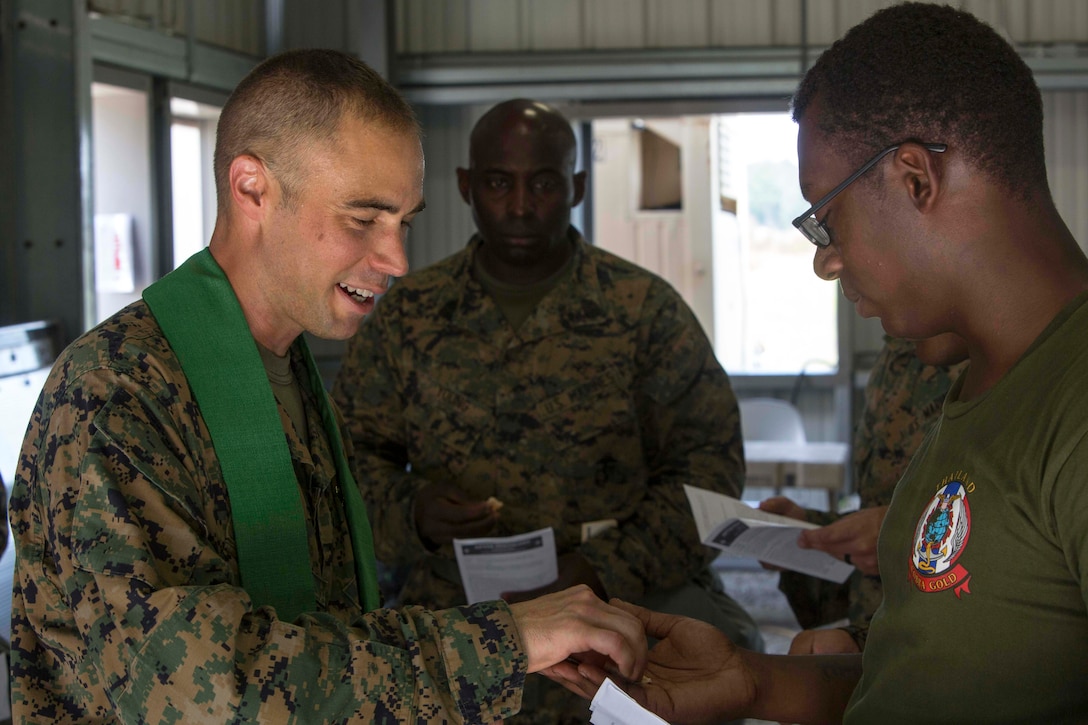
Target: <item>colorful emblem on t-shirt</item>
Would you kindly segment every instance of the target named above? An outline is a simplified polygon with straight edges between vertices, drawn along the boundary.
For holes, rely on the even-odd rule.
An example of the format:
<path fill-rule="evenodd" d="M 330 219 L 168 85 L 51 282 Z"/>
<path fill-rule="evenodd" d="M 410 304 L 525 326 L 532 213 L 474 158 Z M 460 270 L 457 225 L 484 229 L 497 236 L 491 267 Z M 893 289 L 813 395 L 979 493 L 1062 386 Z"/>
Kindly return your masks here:
<path fill-rule="evenodd" d="M 923 592 L 930 593 L 953 590 L 958 598 L 964 593 L 970 593 L 968 586 L 970 574 L 963 566 L 956 563 L 966 546 L 970 532 L 971 520 L 966 487 L 960 481 L 952 481 L 941 488 L 932 499 L 917 524 L 912 554 L 910 577 L 915 586 Z"/>

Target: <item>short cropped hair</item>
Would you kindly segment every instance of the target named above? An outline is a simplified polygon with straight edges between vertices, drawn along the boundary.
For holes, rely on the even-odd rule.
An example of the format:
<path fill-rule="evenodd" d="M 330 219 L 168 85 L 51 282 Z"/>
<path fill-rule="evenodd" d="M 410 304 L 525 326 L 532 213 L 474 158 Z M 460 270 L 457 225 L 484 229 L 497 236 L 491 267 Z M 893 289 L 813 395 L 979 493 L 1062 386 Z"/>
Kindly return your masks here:
<path fill-rule="evenodd" d="M 274 172 L 283 190 L 284 204 L 290 204 L 300 179 L 301 153 L 308 143 L 330 139 L 336 133 L 343 118 L 349 113 L 364 121 L 373 121 L 393 130 L 420 135 L 419 123 L 410 105 L 391 85 L 365 63 L 346 53 L 325 49 L 302 49 L 280 53 L 261 62 L 238 84 L 222 110 L 218 123 L 214 159 L 214 171 L 220 212 L 228 208 L 230 163 L 240 155 L 249 154 L 259 159 Z"/>
<path fill-rule="evenodd" d="M 945 143 L 961 152 L 968 164 L 1019 197 L 1047 191 L 1041 95 L 1029 68 L 1013 47 L 992 28 L 970 14 L 944 5 L 910 2 L 880 10 L 832 45 L 809 70 L 792 99 L 793 120 L 799 122 L 814 101 L 819 101 L 819 128 L 841 152 L 857 164 L 883 147 L 909 140 L 927 143 Z"/>

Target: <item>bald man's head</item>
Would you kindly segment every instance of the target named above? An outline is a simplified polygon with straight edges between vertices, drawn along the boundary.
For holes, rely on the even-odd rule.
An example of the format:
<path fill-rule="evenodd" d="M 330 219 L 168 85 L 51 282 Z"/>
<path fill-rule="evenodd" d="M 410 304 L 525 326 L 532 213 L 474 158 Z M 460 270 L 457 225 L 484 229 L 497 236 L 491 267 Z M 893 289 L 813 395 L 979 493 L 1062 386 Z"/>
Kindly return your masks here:
<path fill-rule="evenodd" d="M 479 151 L 488 147 L 498 136 L 506 134 L 521 134 L 552 146 L 557 153 L 561 153 L 573 168 L 575 164 L 576 139 L 569 122 L 558 110 L 546 104 L 528 99 L 513 99 L 498 104 L 485 113 L 475 125 L 470 137 L 470 163 L 474 161 Z"/>
<path fill-rule="evenodd" d="M 457 169 L 459 188 L 464 199 L 472 208 L 474 220 L 483 242 L 480 253 L 484 265 L 492 274 L 512 282 L 530 282 L 543 278 L 560 268 L 570 256 L 573 247 L 569 237 L 571 208 L 581 202 L 584 194 L 585 172 L 575 173 L 577 143 L 569 122 L 555 109 L 545 104 L 527 99 L 516 99 L 498 104 L 487 112 L 474 127 L 470 139 L 470 166 Z"/>

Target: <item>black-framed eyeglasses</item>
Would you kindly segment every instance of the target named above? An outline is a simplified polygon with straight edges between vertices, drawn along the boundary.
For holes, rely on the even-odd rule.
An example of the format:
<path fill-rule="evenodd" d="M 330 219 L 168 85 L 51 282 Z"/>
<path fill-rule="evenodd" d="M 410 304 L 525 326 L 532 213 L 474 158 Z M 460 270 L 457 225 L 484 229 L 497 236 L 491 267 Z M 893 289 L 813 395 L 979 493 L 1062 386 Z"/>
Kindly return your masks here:
<path fill-rule="evenodd" d="M 879 162 L 883 158 L 897 149 L 906 142 L 902 142 L 886 147 L 870 159 L 827 194 L 820 199 L 802 214 L 793 220 L 792 224 L 810 241 L 818 247 L 827 247 L 831 241 L 830 234 L 824 223 L 816 218 L 816 213 L 825 206 L 835 197 Z M 932 152 L 942 153 L 947 150 L 947 145 L 940 143 L 922 143 L 923 147 Z"/>

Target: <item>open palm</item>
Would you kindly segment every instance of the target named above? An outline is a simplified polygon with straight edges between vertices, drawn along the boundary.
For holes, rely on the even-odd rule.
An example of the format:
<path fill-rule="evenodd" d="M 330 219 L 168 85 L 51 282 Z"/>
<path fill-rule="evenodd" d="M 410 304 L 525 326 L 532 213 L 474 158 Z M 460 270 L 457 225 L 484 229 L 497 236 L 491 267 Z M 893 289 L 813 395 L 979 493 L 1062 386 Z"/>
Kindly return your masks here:
<path fill-rule="evenodd" d="M 647 636 L 658 640 L 649 652 L 646 666 L 641 681 L 630 683 L 625 689 L 639 704 L 675 725 L 696 725 L 702 723 L 714 723 L 737 717 L 750 707 L 756 695 L 754 679 L 739 649 L 715 627 L 699 620 L 656 612 L 613 599 L 611 605 L 635 615 L 643 623 Z M 601 685 L 607 673 L 584 663 L 577 668 L 580 675 L 596 685 Z M 572 676 L 568 675 L 564 684 L 576 691 Z M 582 687 L 583 695 L 592 696 Z"/>

